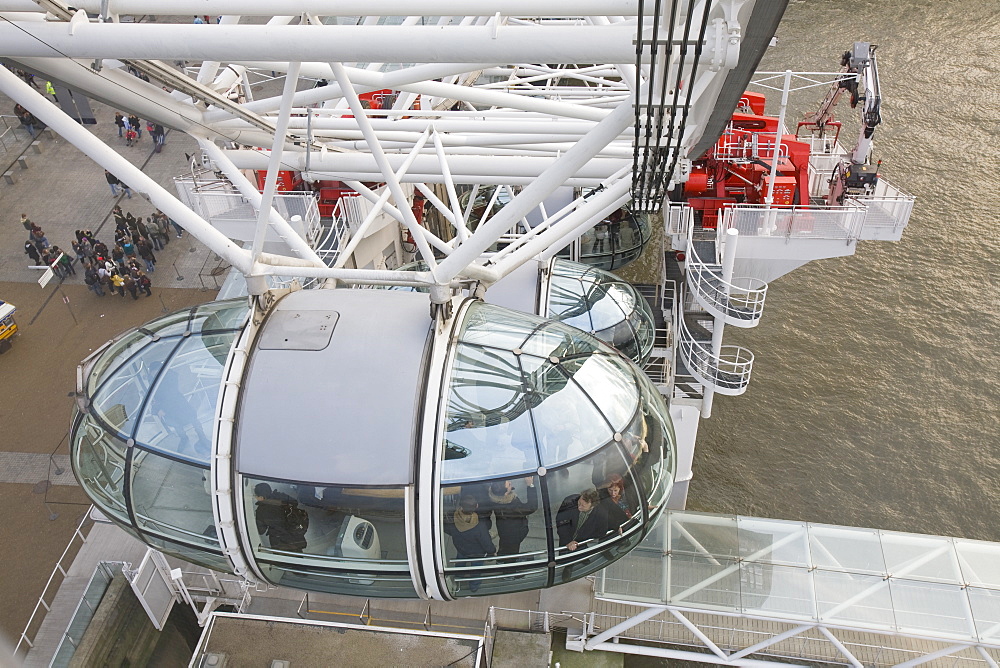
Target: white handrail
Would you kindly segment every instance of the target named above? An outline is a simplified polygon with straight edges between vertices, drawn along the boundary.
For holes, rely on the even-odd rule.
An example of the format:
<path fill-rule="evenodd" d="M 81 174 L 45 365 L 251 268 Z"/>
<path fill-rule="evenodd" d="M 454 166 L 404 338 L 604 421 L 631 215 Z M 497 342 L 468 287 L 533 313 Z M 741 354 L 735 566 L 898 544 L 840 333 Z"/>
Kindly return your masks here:
<path fill-rule="evenodd" d="M 725 281 L 722 276 L 721 267 L 718 271 L 699 257 L 694 243 L 689 243 L 686 279 L 688 285 L 702 306 L 712 314 L 723 318 L 727 324 L 745 328 L 756 326 L 761 317 L 766 297 L 768 285 L 765 281 L 754 278 L 736 278 L 731 281 Z"/>
<path fill-rule="evenodd" d="M 67 555 L 79 536 L 81 544 L 85 543 L 87 539 L 83 532 L 84 525 L 93 526 L 94 520 L 90 516 L 95 507 L 92 505 L 85 513 L 69 542 L 57 562 L 42 592 L 14 650 L 14 656 L 17 657 L 22 648 L 22 644 L 26 645 L 28 650 L 34 646 L 32 642 L 37 632 L 29 638 L 28 634 L 40 607 L 44 607 L 46 615 L 50 609 L 49 605 L 45 600 L 45 596 L 57 573 L 61 574 L 64 580 L 68 575 L 62 564 Z"/>
<path fill-rule="evenodd" d="M 694 340 L 682 318 L 679 322 L 679 338 L 678 343 L 681 359 L 687 369 L 694 377 L 705 385 L 712 387 L 718 393 L 730 396 L 737 396 L 745 391 L 750 379 L 754 357 L 751 351 L 739 346 L 722 346 L 722 352 L 718 357 L 713 354 L 710 342 Z"/>

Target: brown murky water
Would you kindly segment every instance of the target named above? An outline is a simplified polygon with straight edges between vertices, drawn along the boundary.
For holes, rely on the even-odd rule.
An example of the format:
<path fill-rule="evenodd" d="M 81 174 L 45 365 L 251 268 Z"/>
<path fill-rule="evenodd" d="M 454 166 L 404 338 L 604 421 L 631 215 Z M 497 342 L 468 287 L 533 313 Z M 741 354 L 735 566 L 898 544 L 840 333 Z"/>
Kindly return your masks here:
<path fill-rule="evenodd" d="M 919 199 L 901 243 L 861 243 L 855 256 L 811 263 L 772 283 L 762 323 L 754 330 L 727 329 L 727 342 L 747 346 L 756 354 L 753 378 L 744 397 L 717 397 L 713 418 L 702 422 L 689 501 L 691 509 L 863 526 L 1000 541 L 1000 363 L 996 346 L 1000 333 L 1000 236 L 995 229 L 1000 209 L 1000 56 L 996 44 L 1000 23 L 994 4 L 986 1 L 892 0 L 870 3 L 811 0 L 791 2 L 762 70 L 836 71 L 840 56 L 856 39 L 877 43 L 883 96 L 883 124 L 876 133 L 875 152 L 886 178 Z M 799 114 L 815 108 L 822 91 L 793 100 Z M 854 118 L 845 103 L 839 116 Z"/>

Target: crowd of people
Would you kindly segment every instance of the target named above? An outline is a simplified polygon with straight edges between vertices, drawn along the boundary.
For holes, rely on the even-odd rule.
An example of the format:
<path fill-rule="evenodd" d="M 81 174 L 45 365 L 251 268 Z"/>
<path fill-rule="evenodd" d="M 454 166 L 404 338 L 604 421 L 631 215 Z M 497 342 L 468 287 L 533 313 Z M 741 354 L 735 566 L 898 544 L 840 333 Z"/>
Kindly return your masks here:
<path fill-rule="evenodd" d="M 50 244 L 42 228 L 29 219 L 26 214 L 21 214 L 21 223 L 28 235 L 23 250 L 34 266 L 48 266 L 60 280 L 77 273 L 74 263 L 83 270 L 84 280 L 90 290 L 102 298 L 109 291 L 124 298 L 127 292 L 136 300 L 142 292 L 148 297 L 152 295 L 150 274 L 155 272 L 156 252 L 165 249 L 173 231 L 179 239 L 183 234 L 183 229 L 158 209 L 144 221 L 116 205 L 112 212 L 115 220 L 114 242 L 110 245 L 101 240 L 89 229 L 77 229 L 69 251 Z"/>
<path fill-rule="evenodd" d="M 144 125 L 135 113 L 127 116 L 120 112 L 116 112 L 114 122 L 118 129 L 118 137 L 125 139 L 126 146 L 136 146 L 141 139 Z M 145 123 L 145 128 L 154 143 L 154 148 L 158 153 L 164 144 L 165 138 L 165 130 L 161 124 L 150 122 Z"/>

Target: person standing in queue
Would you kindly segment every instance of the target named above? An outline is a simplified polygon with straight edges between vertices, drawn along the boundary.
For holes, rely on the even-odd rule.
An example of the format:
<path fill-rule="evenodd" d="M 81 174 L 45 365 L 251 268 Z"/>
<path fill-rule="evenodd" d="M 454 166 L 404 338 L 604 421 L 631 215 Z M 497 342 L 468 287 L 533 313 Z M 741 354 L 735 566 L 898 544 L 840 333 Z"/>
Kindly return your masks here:
<path fill-rule="evenodd" d="M 565 547 L 571 552 L 577 550 L 584 541 L 603 538 L 608 532 L 610 527 L 607 508 L 600 503 L 600 497 L 596 489 L 591 488 L 577 495 L 572 495 L 566 498 L 561 505 L 556 518 L 556 525 L 560 546 Z"/>
<path fill-rule="evenodd" d="M 490 504 L 494 517 L 499 540 L 498 556 L 514 555 L 520 553 L 520 545 L 529 532 L 528 517 L 538 509 L 538 498 L 533 476 L 528 476 L 524 479 L 527 485 L 526 500 L 521 500 L 516 493 L 510 480 L 492 482 L 489 489 Z"/>
<path fill-rule="evenodd" d="M 476 497 L 470 494 L 466 494 L 461 497 L 459 507 L 453 514 L 450 521 L 446 521 L 444 525 L 444 531 L 452 537 L 456 553 L 456 559 L 462 562 L 456 565 L 463 567 L 473 567 L 482 565 L 483 559 L 495 556 L 496 552 L 486 524 L 479 521 L 478 504 Z M 475 592 L 480 588 L 480 580 L 471 580 L 469 584 L 470 591 Z"/>

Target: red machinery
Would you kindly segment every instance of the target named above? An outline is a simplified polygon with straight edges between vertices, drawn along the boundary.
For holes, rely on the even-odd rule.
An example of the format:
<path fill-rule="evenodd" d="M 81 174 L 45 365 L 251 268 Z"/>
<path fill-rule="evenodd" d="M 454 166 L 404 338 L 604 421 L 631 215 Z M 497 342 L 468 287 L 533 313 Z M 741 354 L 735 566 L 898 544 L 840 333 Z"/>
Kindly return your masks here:
<path fill-rule="evenodd" d="M 303 182 L 301 175 L 297 172 L 285 170 L 278 172 L 275 192 L 287 192 L 296 190 L 300 190 Z M 266 170 L 255 170 L 255 174 L 258 190 L 263 192 L 267 173 Z"/>
<path fill-rule="evenodd" d="M 780 206 L 805 205 L 809 203 L 809 183 L 808 172 L 810 148 L 807 142 L 799 141 L 794 134 L 781 134 L 776 152 L 775 147 L 778 118 L 764 115 L 764 95 L 748 92 L 743 97 L 726 130 L 705 157 L 695 162 L 684 190 L 687 201 L 700 215 L 704 227 L 716 228 L 721 210 L 728 205 L 739 203 L 764 204 L 772 193 L 772 204 Z M 776 158 L 777 164 L 772 190 L 770 177 L 772 164 Z"/>

